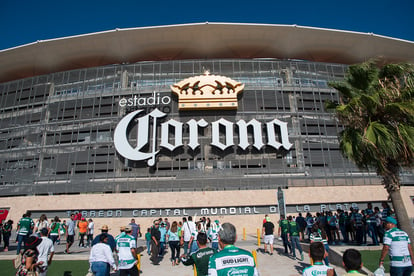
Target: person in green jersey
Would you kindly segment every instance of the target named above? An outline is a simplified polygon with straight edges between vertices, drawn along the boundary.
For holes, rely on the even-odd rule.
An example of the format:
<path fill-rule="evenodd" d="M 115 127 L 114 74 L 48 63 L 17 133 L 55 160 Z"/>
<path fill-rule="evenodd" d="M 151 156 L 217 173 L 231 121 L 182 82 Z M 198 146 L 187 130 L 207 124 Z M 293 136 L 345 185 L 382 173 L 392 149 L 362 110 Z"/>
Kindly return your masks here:
<path fill-rule="evenodd" d="M 27 239 L 33 231 L 34 226 L 34 222 L 31 218 L 31 214 L 32 213 L 28 212 L 19 220 L 17 227 L 17 254 L 19 254 L 21 249 L 21 246 L 22 242 L 26 243 Z"/>
<path fill-rule="evenodd" d="M 304 259 L 303 251 L 300 242 L 300 227 L 295 220 L 292 219 L 292 216 L 289 216 L 288 219 L 289 223 L 288 224 L 288 240 L 292 247 L 292 251 L 294 259 L 296 259 L 296 248 L 298 249 L 301 257 L 301 261 L 305 260 Z"/>
<path fill-rule="evenodd" d="M 121 276 L 138 276 L 139 272 L 136 265 L 138 260 L 137 256 L 136 245 L 136 240 L 134 236 L 132 236 L 132 225 L 128 225 L 124 227 L 124 232 L 117 236 L 115 240 L 116 240 L 116 249 L 118 253 L 118 267 Z"/>
<path fill-rule="evenodd" d="M 414 260 L 413 251 L 411 247 L 411 243 L 407 233 L 397 228 L 397 222 L 395 218 L 388 216 L 384 222 L 386 231 L 384 237 L 383 243 L 383 247 L 380 258 L 380 266 L 382 266 L 386 255 L 389 254 L 390 258 L 390 276 L 410 276 L 412 271 L 412 267 L 414 264 Z"/>
<path fill-rule="evenodd" d="M 348 249 L 344 252 L 343 257 L 343 265 L 347 273 L 342 276 L 363 276 L 364 274 L 359 273 L 358 269 L 361 269 L 362 265 L 362 260 L 361 255 L 359 251 L 354 249 Z"/>
<path fill-rule="evenodd" d="M 195 252 L 193 252 L 187 259 L 187 255 L 182 255 L 181 258 L 182 263 L 186 266 L 192 265 L 196 264 L 195 265 L 197 272 L 197 276 L 207 276 L 208 274 L 208 267 L 209 261 L 211 256 L 217 252 L 214 248 L 207 247 L 207 237 L 206 233 L 200 232 L 197 236 L 197 242 L 199 249 Z"/>
<path fill-rule="evenodd" d="M 53 244 L 58 240 L 59 236 L 59 232 L 61 225 L 59 217 L 55 216 L 55 217 L 52 223 L 51 224 L 49 231 L 49 236 L 53 243 Z"/>
<path fill-rule="evenodd" d="M 146 231 L 145 237 L 147 249 L 147 254 L 150 255 L 151 253 L 150 249 L 151 247 L 151 228 L 147 228 L 147 233 Z"/>
<path fill-rule="evenodd" d="M 288 240 L 288 220 L 286 220 L 284 215 L 281 215 L 280 217 L 278 233 L 278 236 L 282 238 L 283 243 L 285 251 L 285 254 L 292 253 L 292 249 L 290 244 Z M 289 251 L 288 253 L 288 249 L 289 247 Z"/>
<path fill-rule="evenodd" d="M 334 269 L 331 267 L 323 264 L 322 260 L 326 255 L 325 249 L 323 243 L 319 242 L 314 242 L 310 244 L 309 249 L 309 253 L 312 265 L 308 267 L 303 270 L 302 276 L 316 276 L 314 275 L 323 276 L 333 276 L 336 274 Z"/>
<path fill-rule="evenodd" d="M 219 232 L 219 246 L 222 250 L 210 257 L 208 268 L 208 276 L 215 276 L 236 275 L 241 276 L 258 276 L 259 274 L 258 270 L 257 270 L 255 261 L 252 255 L 249 251 L 236 247 L 234 244 L 237 238 L 235 226 L 230 223 L 223 223 L 222 228 Z"/>

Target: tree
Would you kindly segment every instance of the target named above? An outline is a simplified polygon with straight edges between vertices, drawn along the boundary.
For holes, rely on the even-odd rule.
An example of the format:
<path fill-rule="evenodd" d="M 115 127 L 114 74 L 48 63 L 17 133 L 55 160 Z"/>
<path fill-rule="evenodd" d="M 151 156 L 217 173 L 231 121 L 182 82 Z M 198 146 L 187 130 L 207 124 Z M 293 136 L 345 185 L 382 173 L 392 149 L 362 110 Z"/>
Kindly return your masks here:
<path fill-rule="evenodd" d="M 378 175 L 382 178 L 382 182 L 391 199 L 400 227 L 409 234 L 411 241 L 414 241 L 413 229 L 411 227 L 408 215 L 404 207 L 400 190 L 400 173 L 403 168 L 412 169 L 414 164 L 414 64 L 388 64 L 379 68 L 373 60 L 361 64 L 353 65 L 349 67 L 344 81 L 329 83 L 334 88 L 340 93 L 340 103 L 327 103 L 328 109 L 333 109 L 337 118 L 344 128 L 339 135 L 340 150 L 345 157 L 351 160 L 361 169 L 375 169 Z"/>

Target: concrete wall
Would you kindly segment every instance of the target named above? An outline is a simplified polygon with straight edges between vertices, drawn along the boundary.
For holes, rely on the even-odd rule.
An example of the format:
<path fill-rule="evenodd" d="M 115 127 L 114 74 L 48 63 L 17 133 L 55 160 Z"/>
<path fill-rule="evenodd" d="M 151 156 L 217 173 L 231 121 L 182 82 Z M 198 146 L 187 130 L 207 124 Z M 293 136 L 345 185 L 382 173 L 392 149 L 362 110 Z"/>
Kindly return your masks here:
<path fill-rule="evenodd" d="M 277 202 L 275 190 L 240 190 L 235 191 L 176 192 L 154 193 L 93 194 L 69 195 L 37 196 L 0 198 L 0 208 L 10 208 L 8 218 L 12 219 L 16 224 L 26 210 L 70 210 L 132 208 L 175 208 L 243 206 L 275 205 Z M 381 185 L 370 185 L 368 186 L 336 186 L 291 188 L 284 190 L 286 205 L 294 205 L 328 203 L 382 201 L 387 200 L 387 194 Z M 244 227 L 248 234 L 255 234 L 257 228 L 261 226 L 264 214 L 253 214 L 245 215 L 209 216 L 213 219 L 218 219 L 222 222 L 228 221 L 234 223 L 238 229 L 240 236 L 242 233 Z M 119 226 L 128 224 L 130 220 L 129 216 L 121 218 L 94 218 L 96 229 L 104 224 L 108 224 L 114 233 L 118 232 Z M 410 197 L 414 195 L 414 187 L 403 187 L 402 192 L 404 201 L 410 218 L 414 219 L 414 207 Z M 137 217 L 136 220 L 143 229 L 150 226 L 155 217 Z M 272 221 L 277 222 L 279 218 L 279 214 L 271 214 Z M 170 222 L 179 218 L 169 217 Z M 33 217 L 34 221 L 39 218 Z"/>

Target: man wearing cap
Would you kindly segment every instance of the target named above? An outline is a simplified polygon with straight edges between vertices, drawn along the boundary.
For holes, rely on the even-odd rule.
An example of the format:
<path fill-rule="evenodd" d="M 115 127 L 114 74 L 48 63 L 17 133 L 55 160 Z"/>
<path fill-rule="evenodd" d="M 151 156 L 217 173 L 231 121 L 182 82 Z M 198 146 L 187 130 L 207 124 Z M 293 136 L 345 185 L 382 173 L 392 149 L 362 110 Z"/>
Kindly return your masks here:
<path fill-rule="evenodd" d="M 167 231 L 166 227 L 166 223 L 160 221 L 160 226 L 159 230 L 160 234 L 160 244 L 159 253 L 159 257 L 162 257 L 164 254 L 164 250 L 166 246 L 166 235 Z"/>
<path fill-rule="evenodd" d="M 101 230 L 101 234 L 97 235 L 93 240 L 92 242 L 92 246 L 100 242 L 100 237 L 103 233 L 107 234 L 108 240 L 107 244 L 109 245 L 113 253 L 114 249 L 115 251 L 116 243 L 114 237 L 110 234 L 108 233 L 109 229 L 108 225 L 104 225 L 99 229 Z"/>
<path fill-rule="evenodd" d="M 46 276 L 48 267 L 51 264 L 54 253 L 55 249 L 54 251 L 53 241 L 47 237 L 48 233 L 48 229 L 46 228 L 42 228 L 40 232 L 41 236 L 41 242 L 37 247 L 37 249 L 39 253 L 38 257 L 38 261 L 42 261 L 44 263 L 43 264 L 39 266 L 39 276 Z"/>
<path fill-rule="evenodd" d="M 397 228 L 397 222 L 395 218 L 388 216 L 384 222 L 386 231 L 384 237 L 383 244 L 383 248 L 381 253 L 380 262 L 380 266 L 383 265 L 384 259 L 388 252 L 390 259 L 390 276 L 410 276 L 412 271 L 412 267 L 414 264 L 414 258 L 412 249 L 410 243 L 411 243 L 407 233 Z"/>
<path fill-rule="evenodd" d="M 120 233 L 116 236 L 115 237 L 115 241 L 116 243 L 118 239 L 122 236 L 123 236 L 123 235 L 125 232 L 125 226 L 121 226 L 120 229 Z"/>
<path fill-rule="evenodd" d="M 135 239 L 132 235 L 132 229 L 131 225 L 124 226 L 124 232 L 117 236 L 116 243 L 116 247 L 118 254 L 118 268 L 120 272 L 120 276 L 128 275 L 133 276 L 138 276 L 139 272 L 136 265 L 137 261 L 136 243 Z"/>
<path fill-rule="evenodd" d="M 233 246 L 237 238 L 235 226 L 230 223 L 223 223 L 222 228 L 219 232 L 219 245 L 222 250 L 210 257 L 208 268 L 208 276 L 239 275 L 259 276 L 259 273 L 256 267 L 255 261 L 252 255 L 249 251 Z"/>
<path fill-rule="evenodd" d="M 154 265 L 158 265 L 159 264 L 158 253 L 159 255 L 160 242 L 161 234 L 159 230 L 159 226 L 160 222 L 159 220 L 154 220 L 154 224 L 152 228 L 151 229 L 151 255 L 150 259 Z"/>

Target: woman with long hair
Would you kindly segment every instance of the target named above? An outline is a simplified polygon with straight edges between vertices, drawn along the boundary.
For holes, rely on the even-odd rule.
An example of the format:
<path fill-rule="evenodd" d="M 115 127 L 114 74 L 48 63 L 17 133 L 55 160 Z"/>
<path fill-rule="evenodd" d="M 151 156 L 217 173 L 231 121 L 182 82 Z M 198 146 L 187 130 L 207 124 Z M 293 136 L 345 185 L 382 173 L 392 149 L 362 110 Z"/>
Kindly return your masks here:
<path fill-rule="evenodd" d="M 39 238 L 40 236 L 40 231 L 44 228 L 45 228 L 49 229 L 49 225 L 47 217 L 45 214 L 42 214 L 36 224 L 35 227 L 34 231 Z"/>
<path fill-rule="evenodd" d="M 16 273 L 16 276 L 24 276 L 28 275 L 29 271 L 36 271 L 38 267 L 42 265 L 43 261 L 37 262 L 39 253 L 37 249 L 37 246 L 41 243 L 41 239 L 35 236 L 30 236 L 27 240 L 25 244 L 25 249 L 22 255 L 21 263 Z"/>
<path fill-rule="evenodd" d="M 171 251 L 171 257 L 172 265 L 174 266 L 179 264 L 180 242 L 180 238 L 178 230 L 178 226 L 177 221 L 174 221 L 171 226 L 167 233 L 166 238 L 169 244 Z"/>
<path fill-rule="evenodd" d="M 55 216 L 55 217 L 52 222 L 50 227 L 49 236 L 53 243 L 54 244 L 56 243 L 59 237 L 60 224 L 60 220 L 58 216 Z"/>

